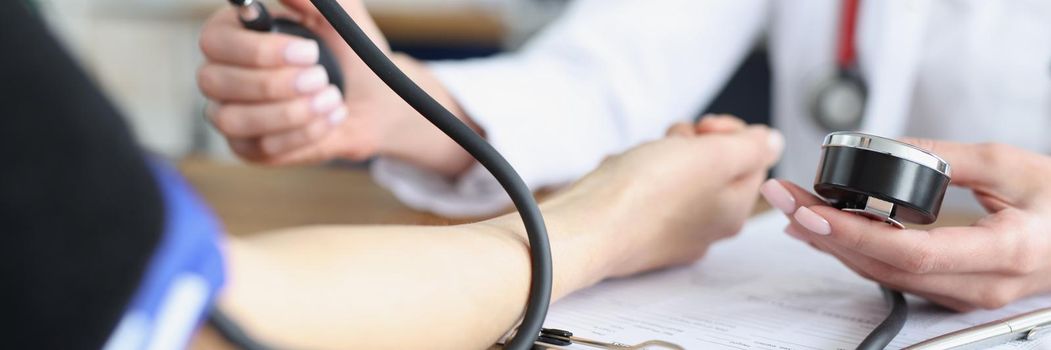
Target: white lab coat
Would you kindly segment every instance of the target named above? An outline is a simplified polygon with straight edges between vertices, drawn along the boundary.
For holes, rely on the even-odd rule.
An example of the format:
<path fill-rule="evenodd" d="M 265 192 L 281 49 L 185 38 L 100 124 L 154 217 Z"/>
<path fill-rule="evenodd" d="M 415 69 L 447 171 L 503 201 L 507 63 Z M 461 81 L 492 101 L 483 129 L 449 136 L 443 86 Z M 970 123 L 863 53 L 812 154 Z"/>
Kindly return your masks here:
<path fill-rule="evenodd" d="M 691 120 L 718 92 L 759 39 L 766 35 L 773 73 L 773 124 L 786 135 L 787 146 L 777 174 L 807 186 L 813 179 L 821 140 L 827 132 L 813 122 L 808 107 L 815 86 L 833 70 L 841 4 L 838 0 L 775 1 L 752 0 L 574 0 L 568 12 L 519 51 L 492 58 L 430 64 L 460 104 L 533 189 L 568 183 L 591 170 L 606 156 L 658 137 L 672 122 Z M 856 34 L 858 62 L 870 90 L 861 131 L 892 137 L 912 136 L 972 142 L 989 141 L 1004 142 L 1045 153 L 1051 150 L 1047 134 L 1051 127 L 1051 0 L 881 0 L 862 2 Z M 510 200 L 484 169 L 477 165 L 453 182 L 392 159 L 379 159 L 373 166 L 374 177 L 412 207 L 452 216 L 479 215 L 505 208 Z"/>

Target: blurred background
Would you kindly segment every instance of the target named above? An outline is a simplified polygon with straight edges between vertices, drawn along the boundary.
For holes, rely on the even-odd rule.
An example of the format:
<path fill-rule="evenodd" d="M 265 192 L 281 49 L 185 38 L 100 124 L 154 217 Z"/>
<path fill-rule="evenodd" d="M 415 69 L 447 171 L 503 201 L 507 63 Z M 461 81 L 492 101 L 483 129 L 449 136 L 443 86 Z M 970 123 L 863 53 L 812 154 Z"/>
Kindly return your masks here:
<path fill-rule="evenodd" d="M 124 111 L 142 144 L 154 152 L 176 159 L 192 155 L 224 160 L 234 160 L 220 136 L 213 131 L 201 116 L 206 102 L 197 90 L 195 79 L 196 70 L 203 59 L 197 45 L 198 34 L 204 20 L 220 7 L 229 6 L 225 0 L 31 0 L 67 45 Z M 394 49 L 424 59 L 453 59 L 491 55 L 515 48 L 548 23 L 557 18 L 572 0 L 366 0 L 367 6 Z M 724 92 L 705 111 L 737 114 L 756 122 L 767 121 L 769 112 L 769 75 L 765 54 L 758 49 L 742 66 Z"/>

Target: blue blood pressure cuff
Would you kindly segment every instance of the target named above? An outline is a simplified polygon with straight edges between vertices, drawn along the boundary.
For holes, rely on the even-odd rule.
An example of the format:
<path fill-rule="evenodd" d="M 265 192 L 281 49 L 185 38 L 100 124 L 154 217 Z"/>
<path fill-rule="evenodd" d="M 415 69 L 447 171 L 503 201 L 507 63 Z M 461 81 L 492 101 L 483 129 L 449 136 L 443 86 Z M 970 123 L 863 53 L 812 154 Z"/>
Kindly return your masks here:
<path fill-rule="evenodd" d="M 107 342 L 105 349 L 179 349 L 183 348 L 215 300 L 224 278 L 224 268 L 220 245 L 220 226 L 212 214 L 182 178 L 173 169 L 159 161 L 154 161 L 149 164 L 163 198 L 165 223 L 162 235 L 138 288 L 122 318 Z"/>
<path fill-rule="evenodd" d="M 0 319 L 4 325 L 2 343 L 4 349 L 162 349 L 182 347 L 213 301 L 224 277 L 217 223 L 177 174 L 163 163 L 147 161 L 117 109 L 49 32 L 47 26 L 21 1 L 0 1 L 0 122 L 0 282 Z"/>

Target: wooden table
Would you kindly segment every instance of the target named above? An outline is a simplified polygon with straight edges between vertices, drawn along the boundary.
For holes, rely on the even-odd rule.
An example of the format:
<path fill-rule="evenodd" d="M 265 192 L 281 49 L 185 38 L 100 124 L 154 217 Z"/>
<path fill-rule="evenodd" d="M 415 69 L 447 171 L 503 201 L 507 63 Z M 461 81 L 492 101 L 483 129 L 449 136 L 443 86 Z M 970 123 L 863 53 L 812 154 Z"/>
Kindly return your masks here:
<path fill-rule="evenodd" d="M 190 158 L 179 163 L 179 168 L 215 211 L 232 235 L 247 235 L 266 230 L 316 224 L 406 224 L 441 225 L 465 222 L 472 220 L 453 220 L 410 209 L 399 202 L 390 193 L 376 185 L 365 170 L 315 167 L 287 168 L 267 168 L 236 164 L 224 164 L 206 160 Z M 190 346 L 194 349 L 234 349 L 206 326 Z M 974 222 L 975 216 L 948 213 L 941 216 L 937 225 L 964 225 Z M 771 208 L 762 202 L 755 211 L 759 212 Z"/>
<path fill-rule="evenodd" d="M 218 163 L 213 161 L 192 158 L 179 163 L 179 168 L 222 220 L 228 232 L 237 236 L 268 230 L 298 226 L 322 224 L 404 224 L 443 225 L 463 222 L 468 220 L 453 220 L 414 210 L 403 205 L 391 194 L 374 183 L 365 169 L 343 169 L 331 167 L 269 168 L 237 164 Z"/>
<path fill-rule="evenodd" d="M 503 44 L 509 32 L 508 25 L 500 13 L 491 8 L 481 4 L 452 6 L 422 6 L 422 8 L 406 4 L 390 4 L 379 1 L 367 1 L 366 5 L 374 21 L 389 41 L 412 44 L 425 43 L 431 45 L 480 45 L 498 47 Z M 189 0 L 166 2 L 129 3 L 125 1 L 108 0 L 98 2 L 91 7 L 91 15 L 101 18 L 160 21 L 186 20 L 202 21 L 220 9 L 231 6 L 223 1 L 213 0 Z M 266 3 L 273 10 L 281 9 L 280 3 L 271 1 Z"/>

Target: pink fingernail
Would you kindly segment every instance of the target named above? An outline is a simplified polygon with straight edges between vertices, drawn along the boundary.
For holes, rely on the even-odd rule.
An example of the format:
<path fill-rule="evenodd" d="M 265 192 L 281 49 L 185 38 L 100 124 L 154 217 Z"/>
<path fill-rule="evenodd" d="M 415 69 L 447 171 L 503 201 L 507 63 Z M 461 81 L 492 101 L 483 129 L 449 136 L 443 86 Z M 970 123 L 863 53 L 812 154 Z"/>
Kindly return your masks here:
<path fill-rule="evenodd" d="M 289 43 L 286 47 L 284 52 L 285 62 L 292 64 L 306 65 L 317 64 L 319 57 L 319 47 L 317 42 L 313 40 L 296 40 Z"/>
<path fill-rule="evenodd" d="M 331 125 L 338 125 L 346 119 L 348 115 L 348 111 L 346 107 L 341 107 L 329 115 L 328 119 Z"/>
<path fill-rule="evenodd" d="M 333 86 L 331 86 L 314 97 L 312 101 L 312 108 L 315 113 L 323 113 L 331 111 L 342 102 L 342 96 L 339 89 Z"/>
<path fill-rule="evenodd" d="M 327 73 L 323 67 L 319 66 L 314 66 L 303 71 L 297 78 L 295 82 L 295 86 L 298 92 L 303 93 L 308 93 L 316 91 L 328 85 L 329 84 Z"/>
<path fill-rule="evenodd" d="M 764 182 L 760 188 L 760 192 L 767 201 L 773 206 L 787 215 L 791 215 L 796 209 L 795 199 L 791 194 L 778 180 L 771 179 Z"/>
<path fill-rule="evenodd" d="M 827 235 L 831 234 L 831 227 L 829 222 L 819 215 L 807 207 L 799 207 L 796 211 L 794 215 L 795 220 L 806 229 L 818 235 Z"/>

